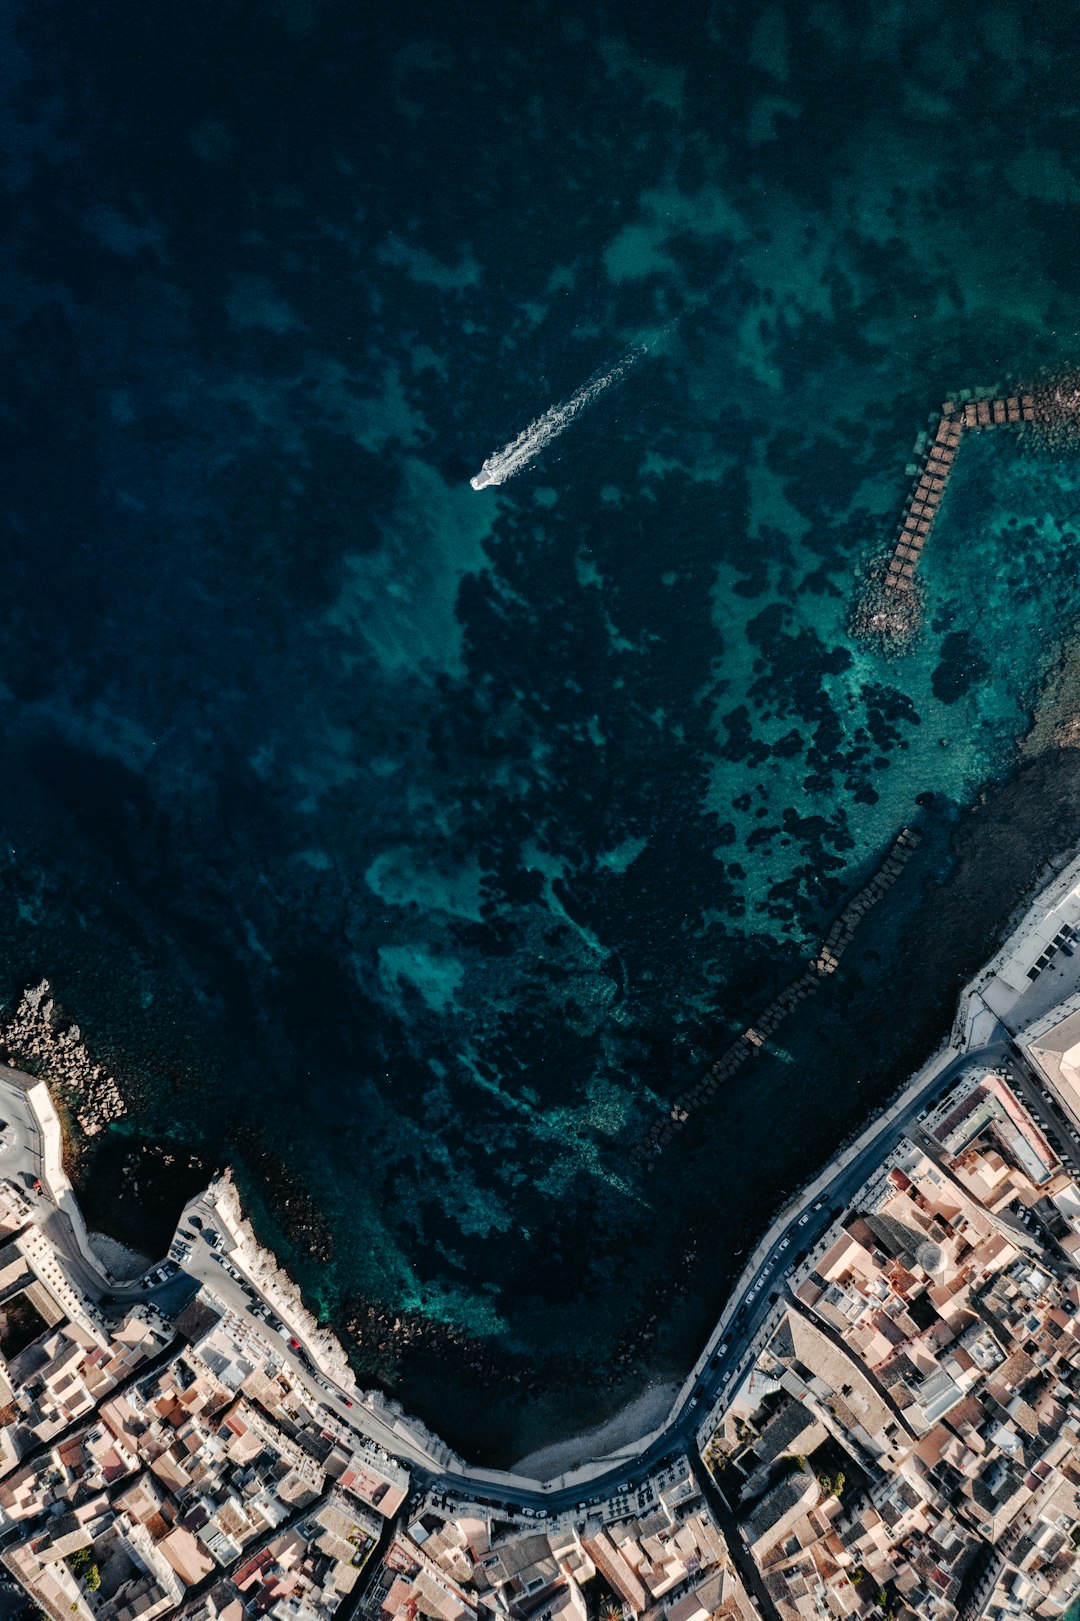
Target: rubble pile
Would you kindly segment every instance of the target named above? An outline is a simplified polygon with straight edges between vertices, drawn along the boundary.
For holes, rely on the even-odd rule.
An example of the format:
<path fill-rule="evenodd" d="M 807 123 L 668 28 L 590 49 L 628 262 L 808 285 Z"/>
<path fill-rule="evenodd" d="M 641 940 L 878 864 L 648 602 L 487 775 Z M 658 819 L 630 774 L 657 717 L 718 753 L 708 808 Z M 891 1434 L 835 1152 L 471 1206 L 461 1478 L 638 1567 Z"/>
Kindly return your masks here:
<path fill-rule="evenodd" d="M 1052 381 L 1035 386 L 1032 393 L 1033 405 L 1032 421 L 1038 435 L 1051 449 L 1075 454 L 1080 442 L 1080 370 L 1073 370 L 1056 376 Z"/>
<path fill-rule="evenodd" d="M 48 979 L 27 990 L 0 1035 L 0 1049 L 12 1063 L 59 1086 L 84 1136 L 92 1138 L 128 1111 L 115 1078 L 99 1063 L 94 1061 L 82 1040 L 79 1026 L 65 1020 L 51 995 Z"/>
<path fill-rule="evenodd" d="M 923 620 L 924 590 L 920 582 L 912 579 L 902 591 L 886 586 L 886 574 L 889 558 L 883 555 L 868 565 L 853 605 L 850 622 L 850 632 L 854 639 L 876 643 L 885 654 L 897 654 L 906 650 L 919 634 Z"/>

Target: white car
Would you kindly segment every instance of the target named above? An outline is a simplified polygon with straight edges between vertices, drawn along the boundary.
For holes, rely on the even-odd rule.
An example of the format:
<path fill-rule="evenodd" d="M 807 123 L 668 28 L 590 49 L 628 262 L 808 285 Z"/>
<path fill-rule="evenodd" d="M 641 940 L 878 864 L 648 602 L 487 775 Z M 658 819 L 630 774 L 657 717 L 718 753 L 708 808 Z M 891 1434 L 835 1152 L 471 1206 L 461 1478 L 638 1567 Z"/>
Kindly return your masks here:
<path fill-rule="evenodd" d="M 778 1247 L 779 1252 L 786 1250 L 790 1243 L 790 1236 L 785 1236 L 781 1241 Z"/>

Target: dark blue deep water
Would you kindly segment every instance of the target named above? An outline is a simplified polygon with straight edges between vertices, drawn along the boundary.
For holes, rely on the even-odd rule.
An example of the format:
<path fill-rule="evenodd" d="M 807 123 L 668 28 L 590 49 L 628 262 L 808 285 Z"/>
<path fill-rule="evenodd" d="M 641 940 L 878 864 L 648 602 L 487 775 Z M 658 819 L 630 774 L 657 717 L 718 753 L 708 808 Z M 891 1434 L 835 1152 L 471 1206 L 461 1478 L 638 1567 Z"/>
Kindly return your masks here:
<path fill-rule="evenodd" d="M 99 1159 L 102 1178 L 140 1136 L 237 1163 L 268 1238 L 285 1246 L 314 1298 L 359 1336 L 361 1361 L 457 1439 L 504 1457 L 595 1415 L 646 1370 L 684 1366 L 753 1223 L 872 1102 L 884 1068 L 838 1063 L 827 1020 L 882 1022 L 901 922 L 949 863 L 949 836 L 985 783 L 1008 777 L 1043 679 L 1073 630 L 1080 479 L 1073 461 L 1005 430 L 966 445 L 926 557 L 927 623 L 914 650 L 888 661 L 847 634 L 855 577 L 893 528 L 917 431 L 955 389 L 1016 383 L 1078 358 L 1079 50 L 1067 9 L 858 3 L 370 6 L 333 0 L 10 1 L 0 16 L 3 355 L 0 613 L 0 988 L 8 1001 L 42 974 L 131 1088 L 133 1115 Z M 828 1011 L 784 1028 L 779 1051 L 730 1089 L 647 1179 L 628 1153 L 673 1093 L 792 975 L 834 909 L 904 824 L 919 821 L 926 852 Z M 636 342 L 649 352 L 528 469 L 496 491 L 469 488 L 482 459 Z"/>

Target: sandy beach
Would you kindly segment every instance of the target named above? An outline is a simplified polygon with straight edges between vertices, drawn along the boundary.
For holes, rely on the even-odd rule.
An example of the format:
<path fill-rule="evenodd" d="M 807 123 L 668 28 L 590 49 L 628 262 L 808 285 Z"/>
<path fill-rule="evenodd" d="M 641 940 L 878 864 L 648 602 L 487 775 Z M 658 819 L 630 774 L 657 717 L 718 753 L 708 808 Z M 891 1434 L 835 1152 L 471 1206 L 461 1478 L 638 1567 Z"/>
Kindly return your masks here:
<path fill-rule="evenodd" d="M 541 1479 L 550 1479 L 595 1458 L 607 1457 L 621 1449 L 633 1447 L 638 1440 L 660 1426 L 667 1417 L 680 1387 L 673 1382 L 652 1384 L 605 1423 L 572 1439 L 535 1450 L 512 1465 L 515 1472 Z"/>
<path fill-rule="evenodd" d="M 143 1274 L 151 1263 L 151 1259 L 141 1254 L 136 1250 L 101 1232 L 91 1231 L 88 1236 L 92 1250 L 112 1276 L 120 1281 L 130 1280 Z"/>

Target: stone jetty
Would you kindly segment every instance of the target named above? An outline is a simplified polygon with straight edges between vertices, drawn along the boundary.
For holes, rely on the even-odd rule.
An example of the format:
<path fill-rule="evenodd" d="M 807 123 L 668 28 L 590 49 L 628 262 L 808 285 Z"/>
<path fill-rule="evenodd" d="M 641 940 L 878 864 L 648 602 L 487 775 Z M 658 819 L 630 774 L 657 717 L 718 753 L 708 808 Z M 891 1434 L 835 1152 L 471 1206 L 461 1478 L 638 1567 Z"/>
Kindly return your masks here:
<path fill-rule="evenodd" d="M 930 534 L 957 456 L 962 434 L 966 431 L 1035 420 L 1036 404 L 1034 395 L 1026 394 L 1002 398 L 971 401 L 959 406 L 951 401 L 945 402 L 934 432 L 920 458 L 885 575 L 885 590 L 905 592 L 909 590 L 923 548 Z"/>
<path fill-rule="evenodd" d="M 957 458 L 963 434 L 1006 425 L 1034 423 L 1046 430 L 1067 418 L 1074 421 L 1080 407 L 1080 395 L 1067 379 L 1033 392 L 964 401 L 945 401 L 929 435 L 921 435 L 915 449 L 915 471 L 891 550 L 871 565 L 853 616 L 853 633 L 894 646 L 906 644 L 917 632 L 921 619 L 921 598 L 918 592 L 917 570 L 921 554 L 929 538 Z"/>
<path fill-rule="evenodd" d="M 828 931 L 803 973 L 793 981 L 747 1026 L 702 1077 L 672 1100 L 668 1115 L 655 1123 L 637 1150 L 637 1157 L 647 1162 L 656 1157 L 693 1114 L 694 1110 L 709 1103 L 723 1083 L 750 1058 L 760 1051 L 790 1013 L 836 971 L 844 952 L 867 913 L 880 901 L 900 875 L 921 839 L 918 831 L 903 828 L 872 879 L 853 896 Z"/>

